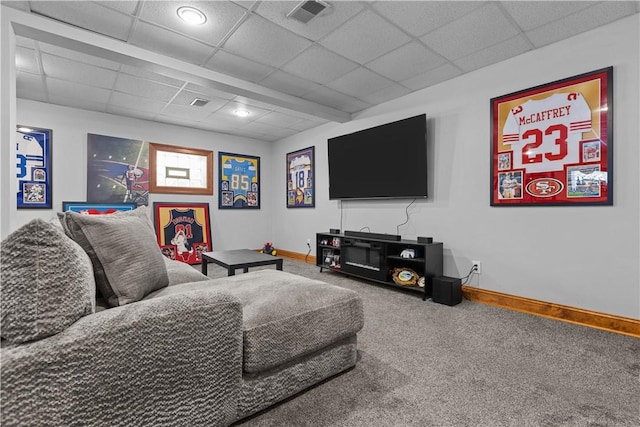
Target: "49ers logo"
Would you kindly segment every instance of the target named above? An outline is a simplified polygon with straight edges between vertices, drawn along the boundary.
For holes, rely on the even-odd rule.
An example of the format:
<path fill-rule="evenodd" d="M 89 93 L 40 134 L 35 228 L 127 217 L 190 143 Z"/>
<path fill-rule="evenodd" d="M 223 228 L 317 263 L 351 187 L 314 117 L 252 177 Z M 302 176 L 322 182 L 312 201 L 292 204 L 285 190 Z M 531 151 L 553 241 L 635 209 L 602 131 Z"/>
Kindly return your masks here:
<path fill-rule="evenodd" d="M 526 192 L 535 197 L 550 197 L 554 196 L 558 194 L 562 191 L 563 187 L 562 182 L 554 178 L 537 178 L 528 183 L 525 188 Z"/>

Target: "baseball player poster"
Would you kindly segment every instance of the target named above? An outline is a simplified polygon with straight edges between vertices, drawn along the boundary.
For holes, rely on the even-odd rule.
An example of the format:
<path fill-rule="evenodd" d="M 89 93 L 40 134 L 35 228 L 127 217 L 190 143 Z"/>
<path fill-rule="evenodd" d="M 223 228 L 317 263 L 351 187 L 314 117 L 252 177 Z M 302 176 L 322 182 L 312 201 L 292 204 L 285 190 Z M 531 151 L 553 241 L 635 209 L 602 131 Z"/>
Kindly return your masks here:
<path fill-rule="evenodd" d="M 87 134 L 87 202 L 104 203 L 134 203 L 139 206 L 148 204 L 149 182 L 149 144 L 145 141 L 122 138 L 93 134 Z"/>
<path fill-rule="evenodd" d="M 613 201 L 613 125 L 613 67 L 609 67 L 491 99 L 491 206 L 524 206 L 611 205 Z"/>
<path fill-rule="evenodd" d="M 260 209 L 260 158 L 252 156 L 219 152 L 219 177 L 220 182 L 219 201 L 219 209 Z"/>
<path fill-rule="evenodd" d="M 42 208 L 47 209 L 52 209 L 51 179 L 52 175 L 51 166 L 52 162 L 51 149 L 52 130 L 28 127 L 19 125 L 16 131 L 16 176 L 18 181 L 17 204 L 18 209 Z"/>

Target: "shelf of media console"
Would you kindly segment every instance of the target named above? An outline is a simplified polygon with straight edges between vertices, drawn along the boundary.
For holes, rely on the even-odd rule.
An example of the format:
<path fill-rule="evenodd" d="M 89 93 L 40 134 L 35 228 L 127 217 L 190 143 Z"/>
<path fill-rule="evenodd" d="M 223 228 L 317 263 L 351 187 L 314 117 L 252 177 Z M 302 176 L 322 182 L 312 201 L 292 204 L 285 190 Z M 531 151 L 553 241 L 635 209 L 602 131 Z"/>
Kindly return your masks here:
<path fill-rule="evenodd" d="M 319 259 L 316 265 L 321 268 L 351 276 L 378 284 L 422 294 L 424 299 L 431 296 L 431 278 L 443 275 L 443 242 L 437 242 L 426 243 L 410 240 L 390 240 L 373 237 L 371 238 L 357 237 L 355 239 L 384 244 L 385 248 L 383 251 L 387 272 L 385 280 L 378 280 L 350 271 L 346 271 L 342 268 L 329 265 Z M 424 275 L 427 282 L 423 288 L 417 285 L 399 285 L 391 279 L 391 273 L 394 268 L 404 267 L 416 270 L 419 275 Z M 340 238 L 342 244 L 342 239 L 350 237 L 343 234 L 325 233 L 316 233 L 316 246 L 320 256 L 322 250 L 333 250 L 335 255 L 341 254 L 341 246 L 320 243 L 322 239 Z M 414 248 L 427 257 L 406 258 L 399 254 L 402 248 Z M 345 259 L 340 261 L 346 264 Z M 396 254 L 388 254 L 389 251 Z"/>

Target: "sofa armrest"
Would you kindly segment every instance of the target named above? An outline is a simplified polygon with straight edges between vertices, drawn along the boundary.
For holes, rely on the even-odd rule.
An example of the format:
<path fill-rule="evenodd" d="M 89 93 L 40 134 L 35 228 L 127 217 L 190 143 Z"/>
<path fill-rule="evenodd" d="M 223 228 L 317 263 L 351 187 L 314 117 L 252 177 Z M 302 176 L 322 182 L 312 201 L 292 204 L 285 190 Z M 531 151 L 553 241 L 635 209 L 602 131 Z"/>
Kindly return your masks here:
<path fill-rule="evenodd" d="M 111 309 L 84 317 L 61 333 L 38 341 L 1 349 L 1 422 L 2 426 L 17 425 L 78 426 L 101 425 L 161 425 L 166 426 L 227 425 L 235 419 L 242 368 L 242 308 L 239 299 L 212 289 L 143 301 Z"/>

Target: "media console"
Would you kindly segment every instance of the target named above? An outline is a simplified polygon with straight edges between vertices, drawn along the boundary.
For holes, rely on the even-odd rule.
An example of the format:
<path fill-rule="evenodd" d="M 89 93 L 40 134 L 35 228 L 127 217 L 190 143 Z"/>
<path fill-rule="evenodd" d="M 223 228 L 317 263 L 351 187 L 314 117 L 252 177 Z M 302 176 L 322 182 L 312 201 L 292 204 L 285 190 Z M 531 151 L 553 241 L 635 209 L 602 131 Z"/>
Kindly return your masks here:
<path fill-rule="evenodd" d="M 432 242 L 431 239 L 403 240 L 400 236 L 354 231 L 345 231 L 344 234 L 336 233 L 317 233 L 316 240 L 316 265 L 320 267 L 320 271 L 325 269 L 387 285 L 421 294 L 424 300 L 432 296 L 432 282 L 434 277 L 443 276 L 443 242 Z M 407 284 L 397 284 L 393 279 L 394 272 L 398 273 L 407 271 L 415 272 L 417 276 L 424 279 L 423 283 Z"/>

